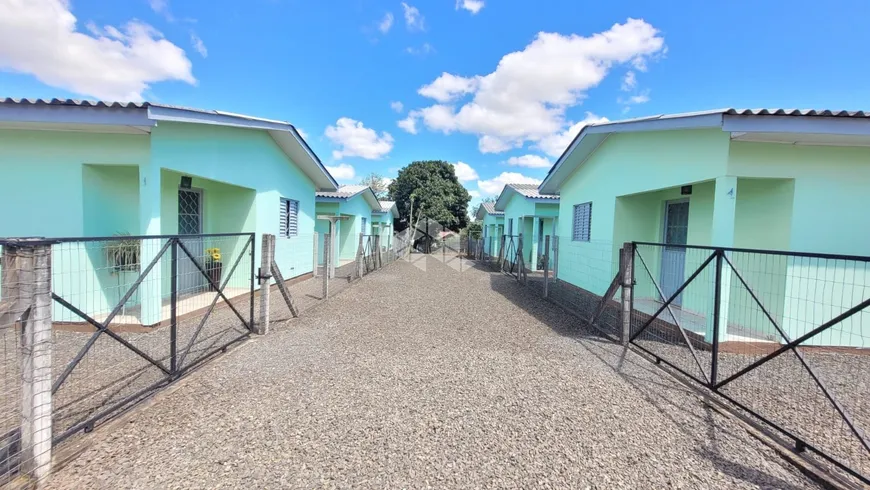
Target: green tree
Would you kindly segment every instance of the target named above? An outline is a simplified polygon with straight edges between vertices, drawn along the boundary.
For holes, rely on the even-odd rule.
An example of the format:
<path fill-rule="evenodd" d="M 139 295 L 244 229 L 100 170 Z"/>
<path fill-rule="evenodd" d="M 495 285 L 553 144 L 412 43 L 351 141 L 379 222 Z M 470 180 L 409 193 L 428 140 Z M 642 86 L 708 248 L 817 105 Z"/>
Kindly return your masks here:
<path fill-rule="evenodd" d="M 373 172 L 360 181 L 360 185 L 363 185 L 371 187 L 375 194 L 380 199 L 385 199 L 388 194 L 388 187 L 387 180 L 379 174 Z"/>
<path fill-rule="evenodd" d="M 389 195 L 396 203 L 402 223 L 396 225 L 397 232 L 408 227 L 411 222 L 425 216 L 435 220 L 445 227 L 457 232 L 468 225 L 467 207 L 471 198 L 466 189 L 460 184 L 452 165 L 445 161 L 415 161 L 399 171 L 398 176 L 389 186 Z M 410 216 L 413 196 L 413 216 Z"/>
<path fill-rule="evenodd" d="M 467 233 L 470 238 L 477 240 L 482 236 L 482 226 L 481 222 L 473 222 L 468 225 L 467 229 Z"/>

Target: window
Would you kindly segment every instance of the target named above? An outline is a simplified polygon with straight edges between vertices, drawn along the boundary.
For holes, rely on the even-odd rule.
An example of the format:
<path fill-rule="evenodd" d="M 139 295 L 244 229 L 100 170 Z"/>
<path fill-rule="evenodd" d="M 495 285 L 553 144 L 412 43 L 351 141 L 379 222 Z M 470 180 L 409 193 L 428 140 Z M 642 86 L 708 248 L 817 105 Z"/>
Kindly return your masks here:
<path fill-rule="evenodd" d="M 573 232 L 572 241 L 590 241 L 591 221 L 591 211 L 592 205 L 591 201 L 586 203 L 575 205 L 573 211 Z"/>
<path fill-rule="evenodd" d="M 280 213 L 279 236 L 284 237 L 294 237 L 298 235 L 298 213 L 299 201 L 282 198 L 280 200 Z"/>
<path fill-rule="evenodd" d="M 508 230 L 507 234 L 508 236 L 512 236 L 513 234 L 513 218 L 510 218 L 508 221 Z"/>
<path fill-rule="evenodd" d="M 362 229 L 361 230 L 363 234 L 366 234 L 367 226 L 367 218 L 363 217 L 362 218 L 362 223 L 361 221 L 362 227 Z"/>

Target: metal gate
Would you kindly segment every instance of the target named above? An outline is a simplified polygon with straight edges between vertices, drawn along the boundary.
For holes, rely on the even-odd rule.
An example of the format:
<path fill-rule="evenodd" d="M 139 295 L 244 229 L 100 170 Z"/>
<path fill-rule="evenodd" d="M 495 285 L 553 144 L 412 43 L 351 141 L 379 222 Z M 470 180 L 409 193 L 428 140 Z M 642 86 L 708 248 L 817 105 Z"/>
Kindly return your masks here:
<path fill-rule="evenodd" d="M 94 425 L 131 406 L 177 378 L 214 354 L 248 337 L 253 328 L 254 302 L 254 234 L 210 234 L 196 235 L 78 238 L 52 240 L 52 298 L 56 304 L 53 311 L 54 375 L 52 390 L 55 407 L 53 412 L 54 444 L 58 444 L 80 432 L 93 430 Z M 203 282 L 202 290 L 182 294 L 179 285 Z M 202 245 L 202 251 L 190 249 L 191 240 Z M 182 280 L 181 274 L 196 275 Z M 192 268 L 184 272 L 182 264 Z"/>
<path fill-rule="evenodd" d="M 666 291 L 660 280 L 662 250 L 676 245 L 634 242 L 634 294 L 631 307 L 631 344 L 715 393 L 794 443 L 795 452 L 806 452 L 835 471 L 870 485 L 870 445 L 866 432 L 870 427 L 870 387 L 865 380 L 870 368 L 870 271 L 870 257 L 690 246 L 682 246 L 685 273 L 675 289 Z"/>

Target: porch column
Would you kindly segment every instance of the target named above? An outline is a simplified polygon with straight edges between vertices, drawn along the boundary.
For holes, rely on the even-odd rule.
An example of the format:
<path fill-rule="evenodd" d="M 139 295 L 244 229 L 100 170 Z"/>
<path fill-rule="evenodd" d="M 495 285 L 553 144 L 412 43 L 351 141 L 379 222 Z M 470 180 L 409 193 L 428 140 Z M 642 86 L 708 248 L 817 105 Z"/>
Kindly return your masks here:
<path fill-rule="evenodd" d="M 537 270 L 538 262 L 537 258 L 540 252 L 539 249 L 539 230 L 541 218 L 535 216 L 532 221 L 533 221 L 531 250 L 530 261 L 530 270 Z"/>
<path fill-rule="evenodd" d="M 719 247 L 734 247 L 734 242 L 737 193 L 737 176 L 722 176 L 717 178 L 715 182 L 713 215 L 711 235 L 711 245 Z M 718 341 L 724 341 L 727 335 L 732 273 L 730 268 L 723 259 L 721 274 L 719 308 Z M 714 323 L 712 310 L 707 319 L 707 326 L 705 336 L 705 341 L 712 343 L 714 339 L 713 331 Z M 715 268 L 716 260 L 711 263 L 711 273 L 715 283 Z M 715 298 L 712 290 L 710 297 Z"/>
<path fill-rule="evenodd" d="M 158 163 L 150 162 L 139 165 L 139 235 L 161 235 L 161 169 Z M 169 254 L 166 253 L 139 286 L 140 310 L 140 324 L 145 325 L 153 325 L 161 322 L 161 310 L 163 294 L 163 265 L 168 269 L 170 264 Z M 140 262 L 140 273 L 148 266 L 164 245 L 165 240 L 150 239 L 141 241 Z M 166 284 L 165 289 L 168 297 L 170 284 Z"/>

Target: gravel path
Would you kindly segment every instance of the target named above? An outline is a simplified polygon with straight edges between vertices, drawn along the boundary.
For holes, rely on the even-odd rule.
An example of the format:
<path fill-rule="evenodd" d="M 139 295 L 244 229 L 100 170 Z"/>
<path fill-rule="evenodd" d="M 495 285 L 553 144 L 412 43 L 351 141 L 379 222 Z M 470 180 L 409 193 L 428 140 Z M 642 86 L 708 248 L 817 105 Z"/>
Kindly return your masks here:
<path fill-rule="evenodd" d="M 815 488 L 803 476 L 739 427 L 714 412 L 648 362 L 590 334 L 570 334 L 573 319 L 502 275 L 475 269 L 460 272 L 428 258 L 425 269 L 402 261 L 370 276 L 327 303 L 212 362 L 119 424 L 91 434 L 94 444 L 51 478 L 48 488 L 479 487 L 642 488 Z"/>

